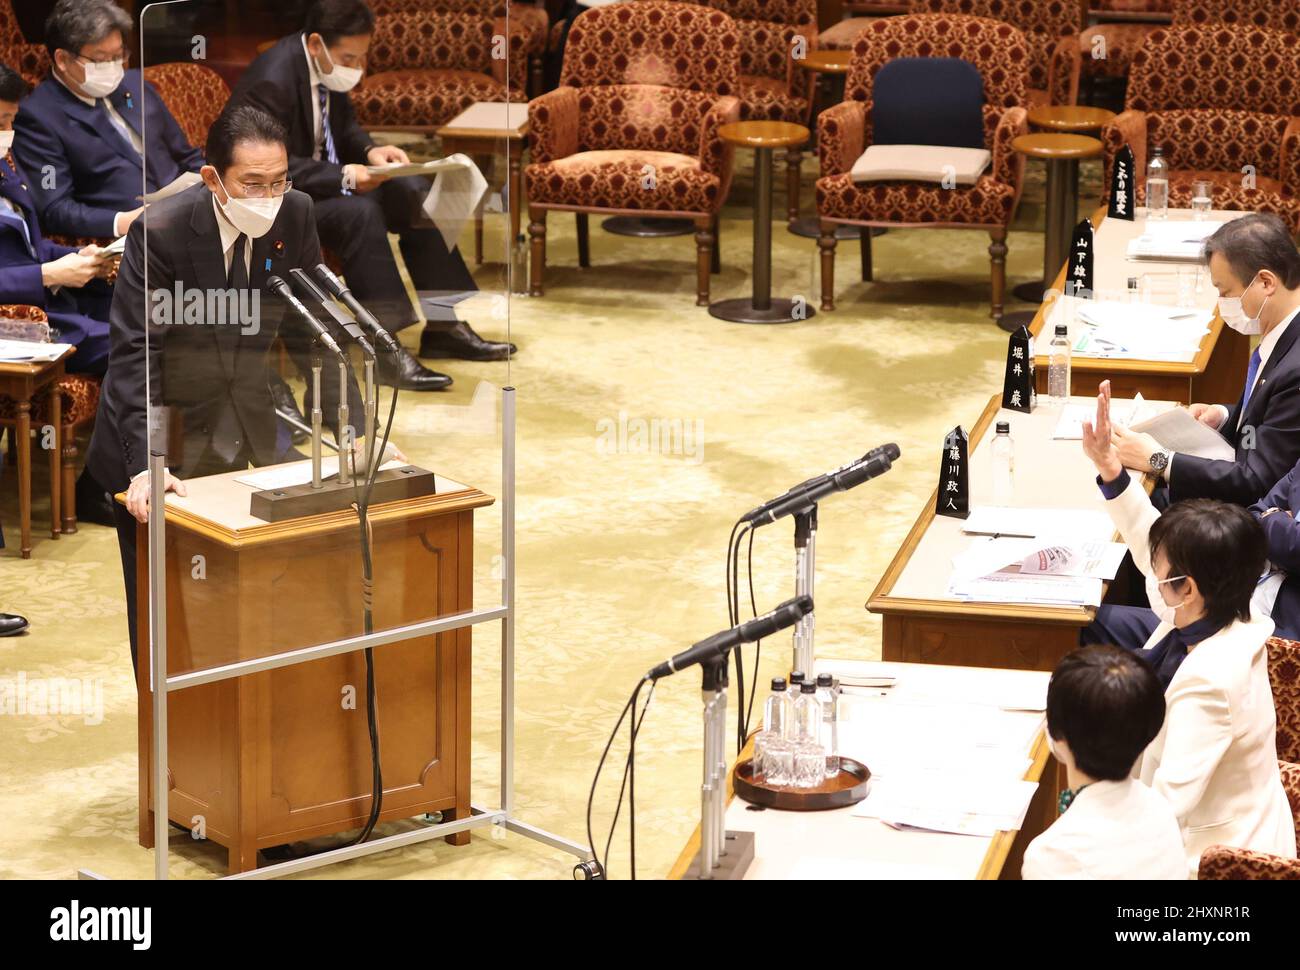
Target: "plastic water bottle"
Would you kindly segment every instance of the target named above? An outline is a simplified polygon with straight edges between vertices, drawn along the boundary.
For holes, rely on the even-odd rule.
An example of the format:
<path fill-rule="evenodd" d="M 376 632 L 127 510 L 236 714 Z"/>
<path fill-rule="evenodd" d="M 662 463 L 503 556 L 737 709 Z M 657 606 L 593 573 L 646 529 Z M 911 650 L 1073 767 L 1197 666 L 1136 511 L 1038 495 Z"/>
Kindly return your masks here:
<path fill-rule="evenodd" d="M 1048 394 L 1054 404 L 1065 405 L 1070 394 L 1071 378 L 1071 348 L 1066 324 L 1056 324 L 1054 336 L 1049 346 Z"/>
<path fill-rule="evenodd" d="M 838 695 L 831 674 L 820 674 L 817 678 L 817 694 L 822 705 L 822 742 L 826 756 L 825 776 L 829 778 L 838 774 L 840 770 L 840 759 L 838 747 Z"/>
<path fill-rule="evenodd" d="M 787 686 L 784 678 L 776 677 L 771 682 L 771 693 L 765 702 L 763 714 L 763 729 L 755 740 L 753 766 L 754 778 L 762 777 L 768 785 L 779 786 L 790 784 L 792 769 L 792 749 L 787 737 L 791 729 L 792 706 L 787 694 Z"/>
<path fill-rule="evenodd" d="M 787 685 L 784 678 L 778 677 L 771 680 L 771 693 L 764 704 L 764 732 L 783 738 L 788 736 L 791 723 L 791 706 L 787 693 Z"/>
<path fill-rule="evenodd" d="M 793 719 L 793 708 L 799 697 L 800 693 L 800 689 L 805 679 L 805 673 L 797 670 L 790 673 L 788 679 L 788 696 L 790 704 L 790 710 L 791 716 Z M 787 730 L 787 736 L 792 736 L 792 730 Z"/>
<path fill-rule="evenodd" d="M 991 444 L 993 483 L 993 505 L 1006 507 L 1012 504 L 1014 492 L 1014 442 L 1010 435 L 1009 422 L 1002 421 L 997 423 L 995 436 Z"/>
<path fill-rule="evenodd" d="M 1166 220 L 1168 215 L 1169 185 L 1168 179 L 1169 171 L 1169 164 L 1163 157 L 1162 149 L 1158 146 L 1153 149 L 1153 155 L 1147 167 L 1146 196 L 1148 220 Z"/>
<path fill-rule="evenodd" d="M 822 704 L 817 695 L 816 684 L 806 681 L 800 686 L 800 695 L 794 710 L 793 750 L 794 754 L 793 773 L 794 787 L 813 788 L 822 782 L 825 772 L 825 756 L 821 740 L 823 717 Z"/>

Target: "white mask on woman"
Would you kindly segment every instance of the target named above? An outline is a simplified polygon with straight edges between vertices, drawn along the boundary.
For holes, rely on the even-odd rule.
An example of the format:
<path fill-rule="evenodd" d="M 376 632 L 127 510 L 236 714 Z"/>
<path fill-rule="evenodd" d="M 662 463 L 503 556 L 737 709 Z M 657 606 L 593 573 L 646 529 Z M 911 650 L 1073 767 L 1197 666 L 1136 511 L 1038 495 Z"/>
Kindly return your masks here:
<path fill-rule="evenodd" d="M 1265 298 L 1258 311 L 1254 317 L 1247 317 L 1243 307 L 1243 298 L 1258 279 L 1258 272 L 1249 285 L 1245 288 L 1241 297 L 1230 298 L 1226 297 L 1220 297 L 1218 304 L 1220 315 L 1230 328 L 1244 335 L 1257 335 L 1262 331 L 1261 317 L 1264 306 L 1268 303 L 1269 296 Z"/>
<path fill-rule="evenodd" d="M 104 63 L 88 63 L 84 65 L 85 79 L 80 86 L 87 97 L 97 99 L 107 97 L 117 90 L 124 77 L 124 67 L 122 59 Z"/>
<path fill-rule="evenodd" d="M 334 63 L 325 48 L 325 59 L 332 69 L 328 74 L 324 71 L 318 58 L 316 62 L 321 82 L 328 90 L 340 93 L 346 93 L 353 89 L 360 81 L 363 75 L 363 69 L 345 67 Z"/>
<path fill-rule="evenodd" d="M 0 156 L 6 155 L 11 149 L 13 144 L 15 133 L 13 129 L 6 131 L 0 131 Z"/>
<path fill-rule="evenodd" d="M 265 199 L 242 199 L 231 196 L 218 175 L 218 182 L 227 195 L 227 202 L 220 207 L 228 220 L 242 233 L 253 239 L 261 238 L 270 230 L 276 219 L 283 201 L 283 196 L 276 196 Z"/>
<path fill-rule="evenodd" d="M 1146 591 L 1151 608 L 1156 614 L 1161 623 L 1176 625 L 1175 620 L 1176 611 L 1186 603 L 1186 598 L 1173 606 L 1166 603 L 1161 593 L 1160 587 L 1165 584 L 1175 582 L 1186 579 L 1186 576 L 1178 576 L 1163 580 L 1158 580 L 1153 576 L 1146 576 Z"/>

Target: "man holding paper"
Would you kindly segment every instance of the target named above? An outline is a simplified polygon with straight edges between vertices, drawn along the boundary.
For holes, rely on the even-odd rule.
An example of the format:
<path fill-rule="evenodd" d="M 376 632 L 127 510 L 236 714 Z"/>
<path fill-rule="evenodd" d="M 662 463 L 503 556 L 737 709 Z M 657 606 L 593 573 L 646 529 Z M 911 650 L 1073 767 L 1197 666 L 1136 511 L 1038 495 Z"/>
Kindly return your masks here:
<path fill-rule="evenodd" d="M 1192 404 L 1187 413 L 1204 427 L 1216 431 L 1232 450 L 1232 457 L 1212 457 L 1215 448 L 1196 448 L 1197 454 L 1180 451 L 1151 433 L 1116 426 L 1113 436 L 1120 460 L 1129 469 L 1160 474 L 1168 486 L 1168 502 L 1191 498 L 1213 498 L 1247 507 L 1259 500 L 1300 458 L 1300 328 L 1293 322 L 1300 311 L 1300 256 L 1283 221 L 1277 215 L 1257 213 L 1226 223 L 1207 240 L 1204 252 L 1211 278 L 1219 294 L 1219 312 L 1227 325 L 1244 334 L 1261 336 L 1258 348 L 1251 355 L 1241 397 L 1231 407 L 1221 404 Z M 1196 435 L 1180 434 L 1180 438 L 1191 441 Z"/>
<path fill-rule="evenodd" d="M 415 290 L 438 292 L 438 298 L 421 300 L 427 322 L 420 341 L 419 356 L 503 361 L 516 349 L 511 344 L 485 341 L 467 324 L 457 320 L 451 305 L 478 289 L 457 248 L 449 248 L 437 227 L 421 224 L 422 206 L 432 187 L 428 177 L 387 178 L 371 168 L 410 162 L 405 152 L 394 146 L 377 146 L 356 120 L 349 93 L 362 78 L 375 18 L 363 0 L 317 0 L 308 9 L 303 31 L 284 38 L 253 61 L 237 85 L 231 103 L 251 103 L 286 123 L 289 131 L 290 173 L 296 187 L 313 197 L 320 241 L 340 258 L 349 287 L 389 331 L 396 332 L 418 321 L 392 253 L 387 233 L 397 232 L 401 252 Z M 452 378 L 426 369 L 405 349 L 398 364 L 383 360 L 379 380 L 398 388 L 424 391 L 446 389 Z"/>

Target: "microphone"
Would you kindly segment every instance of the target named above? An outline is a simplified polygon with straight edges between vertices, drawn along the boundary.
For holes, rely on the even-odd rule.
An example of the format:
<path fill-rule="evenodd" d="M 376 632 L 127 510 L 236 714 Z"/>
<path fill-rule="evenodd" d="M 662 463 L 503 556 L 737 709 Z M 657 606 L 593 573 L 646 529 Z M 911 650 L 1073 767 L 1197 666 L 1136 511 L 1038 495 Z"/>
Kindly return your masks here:
<path fill-rule="evenodd" d="M 341 311 L 337 304 L 331 300 L 301 268 L 293 268 L 289 273 L 294 280 L 307 295 L 317 301 L 326 313 L 362 350 L 371 361 L 376 359 L 375 350 L 367 339 L 361 327 L 351 318 Z"/>
<path fill-rule="evenodd" d="M 896 444 L 890 443 L 871 450 L 861 458 L 829 473 L 811 479 L 754 509 L 742 517 L 742 522 L 755 523 L 755 527 L 769 524 L 782 517 L 802 511 L 827 495 L 851 489 L 864 482 L 887 472 L 901 453 Z"/>
<path fill-rule="evenodd" d="M 648 679 L 655 680 L 672 674 L 692 665 L 716 659 L 725 659 L 727 651 L 738 645 L 765 638 L 798 623 L 800 619 L 813 610 L 813 601 L 810 596 L 802 595 L 786 601 L 770 612 L 708 637 L 653 668 L 648 675 Z"/>
<path fill-rule="evenodd" d="M 297 299 L 288 283 L 277 275 L 268 276 L 265 282 L 266 287 L 279 296 L 294 309 L 324 347 L 346 364 L 347 357 L 324 325 Z"/>
<path fill-rule="evenodd" d="M 355 297 L 339 278 L 323 262 L 315 267 L 316 278 L 327 292 L 349 309 L 358 323 L 368 330 L 387 351 L 396 355 L 402 350 L 401 345 Z"/>

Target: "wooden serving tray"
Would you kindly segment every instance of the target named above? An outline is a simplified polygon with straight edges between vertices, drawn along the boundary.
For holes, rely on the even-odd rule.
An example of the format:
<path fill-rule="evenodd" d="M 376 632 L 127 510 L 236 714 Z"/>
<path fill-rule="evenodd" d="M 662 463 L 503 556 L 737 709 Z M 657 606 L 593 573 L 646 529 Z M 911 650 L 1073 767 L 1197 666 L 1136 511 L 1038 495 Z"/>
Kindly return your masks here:
<path fill-rule="evenodd" d="M 748 802 L 770 808 L 799 811 L 813 811 L 840 808 L 854 804 L 866 798 L 871 773 L 867 767 L 854 759 L 841 757 L 841 771 L 832 778 L 826 779 L 817 787 L 809 789 L 789 786 L 768 787 L 764 782 L 754 782 L 752 758 L 741 761 L 734 767 L 733 778 L 735 795 Z"/>

